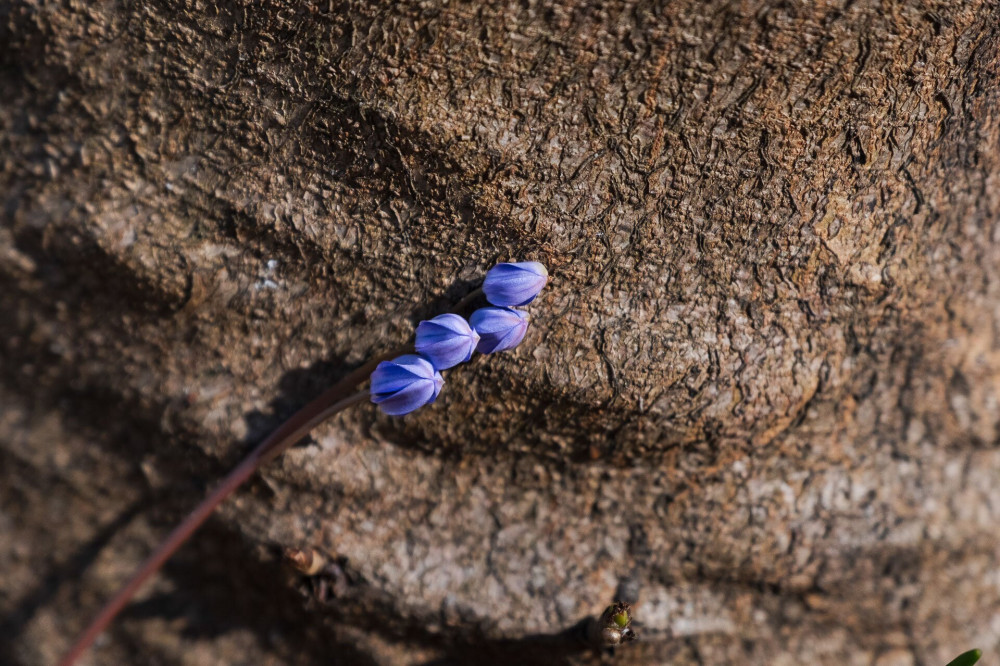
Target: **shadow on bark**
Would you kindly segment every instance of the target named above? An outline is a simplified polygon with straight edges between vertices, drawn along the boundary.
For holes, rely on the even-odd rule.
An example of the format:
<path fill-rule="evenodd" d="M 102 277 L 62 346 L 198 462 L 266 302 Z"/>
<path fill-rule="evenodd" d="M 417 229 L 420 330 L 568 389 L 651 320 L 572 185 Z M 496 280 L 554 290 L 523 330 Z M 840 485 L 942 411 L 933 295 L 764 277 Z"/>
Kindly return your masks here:
<path fill-rule="evenodd" d="M 20 636 L 39 610 L 52 603 L 62 587 L 78 582 L 83 574 L 95 561 L 103 550 L 120 530 L 126 527 L 141 511 L 150 505 L 150 497 L 142 497 L 128 506 L 106 526 L 102 528 L 88 541 L 84 543 L 59 564 L 51 568 L 38 583 L 13 609 L 9 616 L 0 623 L 0 636 L 11 637 Z M 0 643 L 0 663 L 15 663 L 15 656 L 10 651 L 14 643 Z"/>
<path fill-rule="evenodd" d="M 560 666 L 572 664 L 571 658 L 575 656 L 583 656 L 588 653 L 598 654 L 586 639 L 587 629 L 593 618 L 587 617 L 559 633 L 530 635 L 518 640 L 489 640 L 465 642 L 447 647 L 445 656 L 426 662 L 425 666 L 455 666 L 474 663 L 486 666 L 501 666 L 509 664 L 537 665 L 542 666 Z"/>

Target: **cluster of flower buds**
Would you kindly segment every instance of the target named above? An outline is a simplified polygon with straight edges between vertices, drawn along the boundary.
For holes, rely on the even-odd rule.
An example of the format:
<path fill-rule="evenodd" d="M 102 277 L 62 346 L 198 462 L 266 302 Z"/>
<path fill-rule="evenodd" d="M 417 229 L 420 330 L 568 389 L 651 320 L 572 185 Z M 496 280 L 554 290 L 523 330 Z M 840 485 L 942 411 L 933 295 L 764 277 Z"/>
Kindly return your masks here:
<path fill-rule="evenodd" d="M 492 306 L 480 308 L 471 315 L 468 321 L 456 314 L 445 314 L 420 322 L 416 330 L 415 341 L 416 354 L 408 354 L 379 364 L 371 376 L 371 399 L 384 413 L 397 416 L 409 413 L 424 405 L 434 402 L 443 384 L 441 371 L 470 360 L 474 351 L 489 354 L 514 348 L 523 340 L 530 319 L 525 312 L 513 308 L 526 305 L 535 299 L 548 281 L 547 269 L 538 262 L 500 263 L 488 271 L 482 288 L 487 300 Z"/>

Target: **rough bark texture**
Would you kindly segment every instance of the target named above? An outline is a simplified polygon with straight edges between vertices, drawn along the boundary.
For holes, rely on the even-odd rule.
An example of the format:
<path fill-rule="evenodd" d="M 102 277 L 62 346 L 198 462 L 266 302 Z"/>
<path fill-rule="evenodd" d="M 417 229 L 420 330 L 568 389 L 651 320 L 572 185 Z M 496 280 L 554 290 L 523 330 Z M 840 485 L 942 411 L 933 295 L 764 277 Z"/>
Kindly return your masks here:
<path fill-rule="evenodd" d="M 593 658 L 562 633 L 618 596 L 635 599 L 641 643 L 616 655 L 622 662 L 770 664 L 940 664 L 969 646 L 1000 654 L 1000 483 L 1000 6 L 994 1 L 819 2 L 519 3 L 85 2 L 0 3 L 0 534 L 0 662 L 48 664 L 163 533 L 246 448 L 301 404 L 370 355 L 404 343 L 419 319 L 447 309 L 498 259 L 540 259 L 554 275 L 520 349 L 451 371 L 439 404 L 397 421 L 364 406 L 320 429 L 311 444 L 293 450 L 237 498 L 134 605 L 93 654 L 91 663 L 412 663 L 578 661 Z M 325 549 L 338 565 L 312 580 L 291 574 L 276 557 L 285 546 Z"/>

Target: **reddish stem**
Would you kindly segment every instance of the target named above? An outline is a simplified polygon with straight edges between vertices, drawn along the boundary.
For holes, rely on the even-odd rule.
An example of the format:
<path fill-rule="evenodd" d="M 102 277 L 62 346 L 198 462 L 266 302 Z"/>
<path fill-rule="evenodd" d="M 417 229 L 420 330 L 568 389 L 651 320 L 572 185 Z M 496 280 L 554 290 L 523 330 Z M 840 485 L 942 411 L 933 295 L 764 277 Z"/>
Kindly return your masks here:
<path fill-rule="evenodd" d="M 145 581 L 153 575 L 191 536 L 223 501 L 253 475 L 256 470 L 282 453 L 309 433 L 314 427 L 333 415 L 367 397 L 367 391 L 349 395 L 355 388 L 369 377 L 379 362 L 414 351 L 410 345 L 376 357 L 357 369 L 297 412 L 253 450 L 187 518 L 169 534 L 165 541 L 147 558 L 129 581 L 104 607 L 60 662 L 58 666 L 72 666 L 132 598 Z M 483 293 L 480 288 L 469 293 L 452 307 L 452 312 L 462 311 Z"/>
<path fill-rule="evenodd" d="M 350 374 L 297 412 L 255 448 L 219 485 L 185 520 L 172 531 L 166 539 L 144 562 L 133 576 L 104 607 L 59 663 L 59 666 L 71 666 L 90 646 L 131 599 L 138 590 L 190 537 L 225 499 L 251 477 L 258 468 L 272 460 L 308 434 L 314 427 L 335 414 L 367 397 L 367 390 L 350 395 L 357 385 L 367 379 L 379 362 L 412 351 L 410 346 L 376 357 Z"/>

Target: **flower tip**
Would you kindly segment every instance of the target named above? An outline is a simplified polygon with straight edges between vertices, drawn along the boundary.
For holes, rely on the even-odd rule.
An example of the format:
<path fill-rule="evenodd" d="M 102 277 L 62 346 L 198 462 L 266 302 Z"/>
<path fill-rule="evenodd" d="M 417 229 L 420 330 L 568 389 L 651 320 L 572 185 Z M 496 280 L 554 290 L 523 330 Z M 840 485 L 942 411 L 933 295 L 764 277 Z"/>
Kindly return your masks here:
<path fill-rule="evenodd" d="M 381 362 L 371 376 L 370 396 L 373 403 L 377 404 L 382 412 L 394 416 L 404 415 L 435 401 L 443 385 L 443 378 L 427 357 L 421 355 L 407 354 L 392 360 Z"/>
<path fill-rule="evenodd" d="M 544 265 L 538 262 L 518 262 L 516 263 L 500 263 L 489 270 L 483 284 L 483 290 L 489 302 L 495 306 L 508 307 L 525 305 L 534 300 L 547 283 L 548 279 L 548 272 Z"/>
<path fill-rule="evenodd" d="M 480 340 L 476 348 L 480 353 L 489 354 L 514 348 L 523 340 L 529 321 L 527 313 L 509 308 L 493 307 L 484 307 L 474 312 L 470 318 L 470 322 L 473 328 L 480 336 Z"/>
<path fill-rule="evenodd" d="M 469 360 L 478 343 L 478 336 L 465 319 L 455 314 L 443 314 L 432 319 L 420 322 L 417 328 L 415 338 L 415 347 L 418 352 L 426 356 L 437 370 L 447 369 Z"/>
<path fill-rule="evenodd" d="M 548 278 L 549 274 L 545 265 L 539 262 L 523 262 L 531 266 L 534 271 L 541 276 Z"/>

